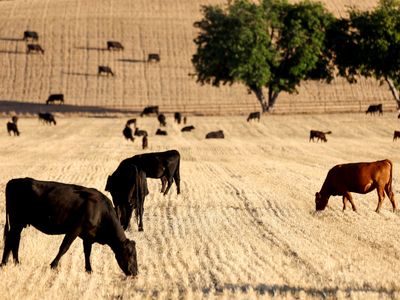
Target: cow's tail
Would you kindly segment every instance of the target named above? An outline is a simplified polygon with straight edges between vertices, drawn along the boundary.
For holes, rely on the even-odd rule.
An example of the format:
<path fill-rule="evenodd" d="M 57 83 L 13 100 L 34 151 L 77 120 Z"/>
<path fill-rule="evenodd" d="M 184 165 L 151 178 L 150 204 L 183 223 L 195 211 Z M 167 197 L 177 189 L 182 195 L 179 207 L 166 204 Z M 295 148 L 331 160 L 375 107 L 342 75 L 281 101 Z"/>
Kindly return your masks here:
<path fill-rule="evenodd" d="M 6 188 L 6 218 L 4 227 L 3 240 L 5 241 L 8 234 L 10 230 L 9 213 L 9 206 L 8 202 L 10 201 L 10 197 L 11 193 L 10 188 L 10 182 L 8 182 Z"/>
<path fill-rule="evenodd" d="M 176 185 L 178 195 L 179 193 L 180 195 L 180 155 L 178 152 L 179 157 L 177 167 L 176 169 L 173 177 Z"/>
<path fill-rule="evenodd" d="M 393 193 L 392 188 L 392 179 L 393 169 L 393 165 L 391 161 L 389 160 L 386 161 L 389 163 L 390 167 L 390 174 L 389 181 L 387 185 L 388 189 L 389 192 L 390 190 L 392 194 Z M 388 195 L 389 197 L 391 196 L 389 195 Z"/>
<path fill-rule="evenodd" d="M 138 166 L 134 166 L 135 172 L 135 191 L 136 195 L 135 204 L 135 214 L 137 225 L 139 221 L 140 209 L 141 202 L 140 191 L 140 184 L 139 171 L 137 167 Z"/>

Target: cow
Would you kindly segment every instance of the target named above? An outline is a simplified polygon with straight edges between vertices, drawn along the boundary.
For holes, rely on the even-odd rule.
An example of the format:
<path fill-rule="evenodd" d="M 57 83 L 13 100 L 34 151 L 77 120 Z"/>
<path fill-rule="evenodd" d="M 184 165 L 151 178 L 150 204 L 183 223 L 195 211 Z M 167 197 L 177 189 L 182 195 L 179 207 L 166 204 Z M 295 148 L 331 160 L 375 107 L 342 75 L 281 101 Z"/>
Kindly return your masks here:
<path fill-rule="evenodd" d="M 256 120 L 260 121 L 260 112 L 251 112 L 248 117 L 247 120 L 248 123 L 251 120 Z"/>
<path fill-rule="evenodd" d="M 134 138 L 132 133 L 132 129 L 128 126 L 126 125 L 122 132 L 124 136 L 127 140 L 132 140 L 130 141 L 134 142 Z"/>
<path fill-rule="evenodd" d="M 159 113 L 159 107 L 157 106 L 148 106 L 144 108 L 140 115 L 142 118 L 145 115 L 154 114 L 158 115 Z"/>
<path fill-rule="evenodd" d="M 126 126 L 129 126 L 130 128 L 131 124 L 134 124 L 135 128 L 136 126 L 136 120 L 137 122 L 136 118 L 131 118 L 133 119 L 129 119 L 126 123 Z"/>
<path fill-rule="evenodd" d="M 146 136 L 148 135 L 147 131 L 143 130 L 140 130 L 137 126 L 135 129 L 134 135 L 137 136 Z"/>
<path fill-rule="evenodd" d="M 38 44 L 27 44 L 27 54 L 30 54 L 31 52 L 44 54 L 44 51 L 42 47 Z"/>
<path fill-rule="evenodd" d="M 39 37 L 37 32 L 33 31 L 24 31 L 23 36 L 23 40 L 26 41 L 29 39 L 31 39 L 33 41 L 38 41 Z"/>
<path fill-rule="evenodd" d="M 149 54 L 148 55 L 148 62 L 152 62 L 152 61 L 156 62 L 160 62 L 160 57 L 158 53 L 151 53 Z"/>
<path fill-rule="evenodd" d="M 109 66 L 99 66 L 98 69 L 98 76 L 102 75 L 103 73 L 107 75 L 107 76 L 112 75 L 110 76 L 114 76 L 114 74 Z"/>
<path fill-rule="evenodd" d="M 167 136 L 167 134 L 168 136 L 167 131 L 159 129 L 158 128 L 155 134 L 158 135 Z"/>
<path fill-rule="evenodd" d="M 190 131 L 195 129 L 196 128 L 192 125 L 188 125 L 190 126 L 186 126 L 181 129 L 181 132 L 190 132 Z"/>
<path fill-rule="evenodd" d="M 378 115 L 383 115 L 383 105 L 381 104 L 375 104 L 373 105 L 369 105 L 368 109 L 366 110 L 366 114 L 370 113 L 371 115 L 374 114 L 374 116 L 377 111 L 378 113 Z"/>
<path fill-rule="evenodd" d="M 17 178 L 9 181 L 6 186 L 6 220 L 4 228 L 4 247 L 1 265 L 6 265 L 11 251 L 15 263 L 19 263 L 18 251 L 22 229 L 31 225 L 43 233 L 51 235 L 65 234 L 57 255 L 50 265 L 52 269 L 57 268 L 60 259 L 68 250 L 70 246 L 77 237 L 82 238 L 85 258 L 85 269 L 88 273 L 92 272 L 90 257 L 93 242 L 108 245 L 114 253 L 119 266 L 127 276 L 138 274 L 136 247 L 135 242 L 127 239 L 110 200 L 96 189 L 70 184 L 48 181 L 41 181 L 30 178 Z"/>
<path fill-rule="evenodd" d="M 157 117 L 158 120 L 160 125 L 158 126 L 162 127 L 165 127 L 166 125 L 166 118 L 164 114 L 159 114 Z"/>
<path fill-rule="evenodd" d="M 124 48 L 120 42 L 116 41 L 107 41 L 107 48 L 109 51 L 112 50 L 124 50 Z"/>
<path fill-rule="evenodd" d="M 135 213 L 138 226 L 138 231 L 143 231 L 143 225 L 144 201 L 149 192 L 147 186 L 146 173 L 142 170 L 138 169 L 138 167 L 128 161 L 124 160 L 120 164 L 116 170 L 107 179 L 105 190 L 111 194 L 117 215 L 124 230 L 128 229 L 133 210 L 135 210 Z"/>
<path fill-rule="evenodd" d="M 18 132 L 17 124 L 13 122 L 7 122 L 7 131 L 10 136 L 11 136 L 11 132 L 12 132 L 14 136 L 19 136 L 20 134 L 19 130 Z"/>
<path fill-rule="evenodd" d="M 179 124 L 181 124 L 182 118 L 182 116 L 180 112 L 175 112 L 174 115 L 174 121 Z"/>
<path fill-rule="evenodd" d="M 142 149 L 144 150 L 148 148 L 148 139 L 147 135 L 144 135 L 142 139 Z"/>
<path fill-rule="evenodd" d="M 390 200 L 394 211 L 395 211 L 397 207 L 392 188 L 392 175 L 393 171 L 392 162 L 386 159 L 385 160 L 373 162 L 351 163 L 337 165 L 330 169 L 320 191 L 315 196 L 316 210 L 324 210 L 328 202 L 330 196 L 336 196 L 338 195 L 343 197 L 343 210 L 346 210 L 347 201 L 350 201 L 353 211 L 357 211 L 350 192 L 365 194 L 377 189 L 378 197 L 378 205 L 375 212 L 379 212 L 386 193 Z"/>
<path fill-rule="evenodd" d="M 311 139 L 314 143 L 314 138 L 317 138 L 317 143 L 320 140 L 327 143 L 326 134 L 331 134 L 332 132 L 330 131 L 324 132 L 316 130 L 310 130 L 310 133 L 309 142 L 311 142 Z"/>
<path fill-rule="evenodd" d="M 51 113 L 40 113 L 40 112 L 38 113 L 39 121 L 44 123 L 45 124 L 49 124 L 49 125 L 53 124 L 56 125 L 56 121 L 54 117 Z"/>
<path fill-rule="evenodd" d="M 59 102 L 59 104 L 64 104 L 64 95 L 62 94 L 51 94 L 46 101 L 47 106 L 48 104 L 52 104 L 56 102 Z"/>
<path fill-rule="evenodd" d="M 207 133 L 205 138 L 208 139 L 224 139 L 224 134 L 222 130 L 217 130 L 219 131 L 214 131 Z"/>
<path fill-rule="evenodd" d="M 394 132 L 393 141 L 397 140 L 397 138 L 400 138 L 400 131 L 396 131 L 396 129 Z"/>

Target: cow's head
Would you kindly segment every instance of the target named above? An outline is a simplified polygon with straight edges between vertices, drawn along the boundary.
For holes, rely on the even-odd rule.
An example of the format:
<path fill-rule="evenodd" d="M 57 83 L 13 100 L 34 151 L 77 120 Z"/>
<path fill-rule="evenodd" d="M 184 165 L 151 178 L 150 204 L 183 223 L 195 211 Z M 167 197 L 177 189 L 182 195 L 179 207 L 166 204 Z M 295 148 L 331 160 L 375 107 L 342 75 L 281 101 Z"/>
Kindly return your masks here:
<path fill-rule="evenodd" d="M 317 192 L 315 195 L 315 200 L 316 208 L 317 212 L 319 210 L 324 210 L 326 208 L 328 201 L 329 198 L 325 196 L 322 196 L 321 193 Z"/>
<path fill-rule="evenodd" d="M 122 244 L 120 248 L 115 254 L 118 264 L 123 271 L 127 276 L 135 276 L 138 274 L 137 255 L 136 250 L 136 246 L 135 242 L 128 239 L 126 239 Z"/>

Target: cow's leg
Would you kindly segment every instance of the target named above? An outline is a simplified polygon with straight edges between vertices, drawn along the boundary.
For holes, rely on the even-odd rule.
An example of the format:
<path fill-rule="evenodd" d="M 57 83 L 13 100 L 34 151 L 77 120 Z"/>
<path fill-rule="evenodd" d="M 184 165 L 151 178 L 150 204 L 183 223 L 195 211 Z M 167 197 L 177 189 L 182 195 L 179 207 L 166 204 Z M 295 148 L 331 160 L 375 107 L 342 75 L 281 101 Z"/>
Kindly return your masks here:
<path fill-rule="evenodd" d="M 143 231 L 143 223 L 142 219 L 144 210 L 144 201 L 141 201 L 141 204 L 139 205 L 138 212 L 139 223 L 138 226 L 138 231 Z"/>
<path fill-rule="evenodd" d="M 168 176 L 167 179 L 168 184 L 167 185 L 166 190 L 164 192 L 164 196 L 167 195 L 168 192 L 171 186 L 172 186 L 173 180 L 172 176 Z"/>
<path fill-rule="evenodd" d="M 385 189 L 381 187 L 377 187 L 378 200 L 378 204 L 376 210 L 377 213 L 379 213 L 385 196 L 384 190 Z"/>
<path fill-rule="evenodd" d="M 385 187 L 385 191 L 391 202 L 392 203 L 393 211 L 394 213 L 397 209 L 397 205 L 394 197 L 394 193 L 393 193 L 391 188 L 391 184 L 387 184 Z"/>
<path fill-rule="evenodd" d="M 60 259 L 67 251 L 74 240 L 78 237 L 80 230 L 80 229 L 78 226 L 77 228 L 70 232 L 66 234 L 59 249 L 59 251 L 57 255 L 50 265 L 53 269 L 57 267 Z"/>
<path fill-rule="evenodd" d="M 161 177 L 162 187 L 160 192 L 163 193 L 164 193 L 167 181 L 167 178 L 164 176 Z"/>
<path fill-rule="evenodd" d="M 19 258 L 18 254 L 19 252 L 19 248 L 21 236 L 21 234 L 23 227 L 19 227 L 12 230 L 12 238 L 13 242 L 12 243 L 12 247 L 13 259 L 15 264 L 19 264 Z"/>
<path fill-rule="evenodd" d="M 87 240 L 84 240 L 83 243 L 84 248 L 85 262 L 85 268 L 86 272 L 91 273 L 92 271 L 90 260 L 90 258 L 92 247 L 92 242 Z"/>
<path fill-rule="evenodd" d="M 346 209 L 347 205 L 347 203 L 348 199 L 344 196 L 343 197 L 343 211 Z"/>
<path fill-rule="evenodd" d="M 173 176 L 176 186 L 177 190 L 177 194 L 180 194 L 180 179 L 179 164 L 174 174 L 174 178 Z"/>
<path fill-rule="evenodd" d="M 351 204 L 352 206 L 353 211 L 357 211 L 356 207 L 352 198 L 352 197 L 351 193 L 347 192 L 345 192 L 344 194 L 343 192 L 343 197 L 347 198 Z"/>

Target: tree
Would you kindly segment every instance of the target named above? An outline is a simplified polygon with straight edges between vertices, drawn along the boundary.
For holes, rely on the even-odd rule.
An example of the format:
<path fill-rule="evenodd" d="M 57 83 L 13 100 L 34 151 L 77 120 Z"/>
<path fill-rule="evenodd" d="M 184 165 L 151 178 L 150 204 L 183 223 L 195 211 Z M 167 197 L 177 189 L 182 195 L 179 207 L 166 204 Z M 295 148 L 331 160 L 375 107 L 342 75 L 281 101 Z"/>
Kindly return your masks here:
<path fill-rule="evenodd" d="M 258 5 L 246 0 L 235 0 L 225 9 L 218 6 L 206 6 L 202 8 L 204 16 L 202 20 L 193 24 L 200 30 L 198 37 L 194 41 L 197 46 L 197 52 L 193 55 L 192 60 L 197 78 L 197 83 L 217 85 L 224 84 L 243 83 L 250 92 L 254 92 L 264 112 L 273 107 L 280 92 L 294 93 L 302 80 L 317 79 L 332 80 L 332 70 L 325 40 L 326 30 L 334 18 L 319 4 L 306 1 L 293 5 L 284 0 L 264 0 Z M 268 88 L 268 100 L 264 98 L 263 87 Z"/>

